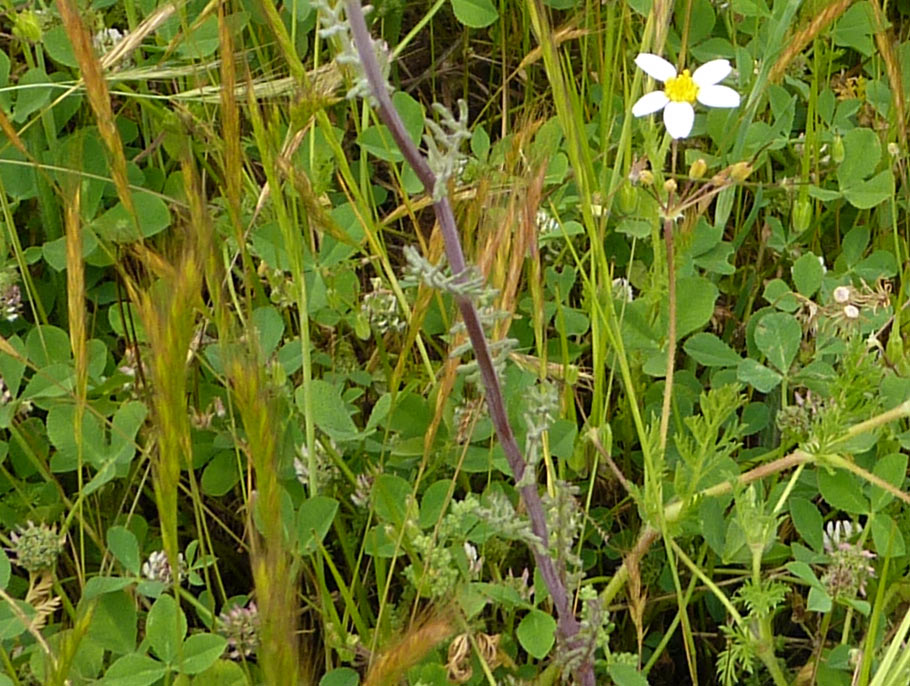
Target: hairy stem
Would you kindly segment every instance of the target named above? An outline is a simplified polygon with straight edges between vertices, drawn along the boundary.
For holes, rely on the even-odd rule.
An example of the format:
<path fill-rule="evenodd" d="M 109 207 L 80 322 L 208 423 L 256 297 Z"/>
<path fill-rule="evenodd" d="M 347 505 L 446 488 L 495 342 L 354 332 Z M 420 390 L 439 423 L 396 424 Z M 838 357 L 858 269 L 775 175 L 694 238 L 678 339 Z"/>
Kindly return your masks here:
<path fill-rule="evenodd" d="M 378 63 L 373 52 L 372 43 L 359 0 L 346 0 L 346 11 L 353 37 L 371 93 L 378 103 L 378 114 L 389 130 L 406 160 L 414 170 L 427 192 L 432 194 L 436 181 L 435 175 L 406 132 L 404 125 L 393 105 Z M 469 298 L 457 295 L 455 299 L 472 345 L 484 387 L 491 418 L 516 483 L 521 482 L 527 466 L 516 441 L 506 413 L 501 389 L 490 352 L 476 308 Z M 579 623 L 571 611 L 567 589 L 553 561 L 546 553 L 548 549 L 548 534 L 544 510 L 536 485 L 532 483 L 521 488 L 520 493 L 529 516 L 534 534 L 541 540 L 541 547 L 532 551 L 537 566 L 547 586 L 557 611 L 559 632 L 569 644 L 579 631 Z M 434 211 L 444 240 L 447 259 L 454 274 L 466 273 L 466 264 L 451 205 L 446 196 L 434 203 Z M 594 686 L 593 665 L 585 664 L 579 670 L 577 676 L 583 686 Z"/>

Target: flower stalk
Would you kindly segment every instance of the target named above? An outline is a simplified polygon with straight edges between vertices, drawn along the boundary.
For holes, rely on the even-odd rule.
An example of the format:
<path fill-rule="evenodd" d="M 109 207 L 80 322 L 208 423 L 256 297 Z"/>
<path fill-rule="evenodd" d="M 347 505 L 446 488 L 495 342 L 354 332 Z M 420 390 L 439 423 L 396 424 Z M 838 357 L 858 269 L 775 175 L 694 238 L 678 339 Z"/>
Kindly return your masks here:
<path fill-rule="evenodd" d="M 532 530 L 542 543 L 540 547 L 532 547 L 532 554 L 551 595 L 557 612 L 559 637 L 571 648 L 576 642 L 580 624 L 572 612 L 566 586 L 553 561 L 545 552 L 549 547 L 545 511 L 534 480 L 529 483 L 524 480 L 527 464 L 518 446 L 507 416 L 500 384 L 495 371 L 494 363 L 477 310 L 472 300 L 465 295 L 453 294 L 474 351 L 493 425 L 517 484 L 525 484 L 519 489 L 531 523 Z M 434 195 L 434 211 L 444 240 L 446 256 L 453 273 L 466 276 L 468 272 L 451 205 L 447 196 L 437 188 L 437 176 L 411 140 L 390 98 L 387 83 L 378 64 L 359 0 L 347 0 L 345 4 L 347 17 L 363 71 L 380 118 L 388 128 L 395 142 L 429 194 Z M 576 677 L 582 686 L 595 686 L 593 665 L 587 660 L 578 670 Z"/>

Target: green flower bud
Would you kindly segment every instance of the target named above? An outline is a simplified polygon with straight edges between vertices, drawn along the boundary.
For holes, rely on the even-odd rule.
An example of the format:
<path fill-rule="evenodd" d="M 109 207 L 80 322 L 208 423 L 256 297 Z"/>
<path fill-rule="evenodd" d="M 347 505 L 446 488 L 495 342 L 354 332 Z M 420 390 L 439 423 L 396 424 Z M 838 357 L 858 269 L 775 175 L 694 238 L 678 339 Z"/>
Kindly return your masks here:
<path fill-rule="evenodd" d="M 41 41 L 42 37 L 42 30 L 38 15 L 34 11 L 27 10 L 17 14 L 14 20 L 13 34 L 20 39 L 33 43 L 37 43 Z"/>
<path fill-rule="evenodd" d="M 840 164 L 845 159 L 845 150 L 843 140 L 840 135 L 835 135 L 831 149 L 831 158 L 836 164 Z"/>
<path fill-rule="evenodd" d="M 632 213 L 636 208 L 638 204 L 638 199 L 636 191 L 630 182 L 624 182 L 619 190 L 618 199 L 618 205 L 621 212 L 628 214 Z"/>
<path fill-rule="evenodd" d="M 812 206 L 808 199 L 800 199 L 795 202 L 792 214 L 792 224 L 797 232 L 802 233 L 808 229 L 812 220 Z"/>

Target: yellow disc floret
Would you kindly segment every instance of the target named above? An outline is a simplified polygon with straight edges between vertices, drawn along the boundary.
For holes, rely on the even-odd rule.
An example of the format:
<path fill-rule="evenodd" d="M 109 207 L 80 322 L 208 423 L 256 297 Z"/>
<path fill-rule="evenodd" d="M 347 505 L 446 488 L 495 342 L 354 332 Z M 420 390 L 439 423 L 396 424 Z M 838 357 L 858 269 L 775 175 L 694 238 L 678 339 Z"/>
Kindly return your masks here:
<path fill-rule="evenodd" d="M 686 102 L 691 104 L 695 102 L 699 88 L 692 78 L 688 69 L 684 69 L 678 76 L 668 79 L 665 83 L 664 91 L 669 100 L 673 102 Z"/>

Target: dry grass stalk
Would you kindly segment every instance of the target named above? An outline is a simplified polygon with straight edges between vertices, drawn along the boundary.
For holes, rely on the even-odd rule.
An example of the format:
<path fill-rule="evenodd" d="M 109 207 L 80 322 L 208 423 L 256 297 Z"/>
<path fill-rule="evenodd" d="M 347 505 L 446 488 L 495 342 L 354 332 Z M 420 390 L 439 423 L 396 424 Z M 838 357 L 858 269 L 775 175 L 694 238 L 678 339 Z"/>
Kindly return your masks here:
<path fill-rule="evenodd" d="M 787 40 L 787 46 L 771 69 L 768 80 L 773 83 L 779 80 L 792 60 L 798 55 L 826 28 L 842 14 L 855 0 L 834 0 L 824 10 L 814 16 L 808 25 Z"/>
<path fill-rule="evenodd" d="M 89 103 L 95 115 L 100 135 L 109 153 L 113 180 L 120 200 L 133 220 L 137 239 L 141 238 L 138 221 L 129 186 L 126 161 L 121 138 L 115 124 L 115 119 L 106 82 L 103 75 L 101 64 L 94 52 L 91 38 L 72 0 L 58 0 L 57 5 L 65 31 L 72 45 L 74 54 L 79 64 Z"/>
<path fill-rule="evenodd" d="M 454 622 L 449 612 L 434 616 L 425 622 L 416 624 L 393 645 L 372 662 L 363 686 L 395 686 L 406 671 L 420 662 L 428 653 L 454 633 Z"/>
<path fill-rule="evenodd" d="M 894 44 L 890 31 L 886 28 L 887 22 L 880 5 L 880 0 L 870 0 L 875 22 L 875 41 L 885 66 L 892 94 L 892 103 L 896 114 L 891 120 L 896 122 L 899 136 L 902 146 L 906 148 L 908 140 L 905 97 L 900 63 L 894 51 Z"/>
<path fill-rule="evenodd" d="M 251 349 L 243 357 L 236 355 L 227 363 L 227 374 L 230 380 L 237 409 L 242 421 L 247 440 L 245 446 L 255 479 L 255 494 L 251 492 L 247 510 L 248 524 L 251 540 L 251 564 L 261 622 L 259 661 L 266 683 L 293 686 L 297 683 L 299 661 L 295 635 L 297 607 L 296 598 L 297 584 L 292 575 L 290 556 L 282 523 L 281 504 L 281 487 L 278 481 L 278 437 L 281 424 L 276 415 L 256 349 Z M 254 508 L 258 513 L 258 522 L 261 526 L 261 536 L 253 522 Z"/>

